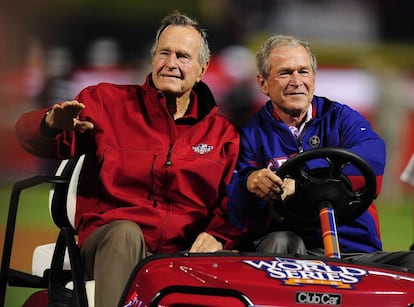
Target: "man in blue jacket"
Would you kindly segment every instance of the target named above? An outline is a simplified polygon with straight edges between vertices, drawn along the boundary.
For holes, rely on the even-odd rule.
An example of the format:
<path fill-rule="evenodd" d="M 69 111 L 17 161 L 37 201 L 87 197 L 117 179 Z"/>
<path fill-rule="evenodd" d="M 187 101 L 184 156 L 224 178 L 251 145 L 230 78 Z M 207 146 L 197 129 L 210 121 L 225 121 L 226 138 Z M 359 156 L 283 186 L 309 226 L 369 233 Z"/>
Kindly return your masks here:
<path fill-rule="evenodd" d="M 235 188 L 231 203 L 231 218 L 238 227 L 244 230 L 251 249 L 261 252 L 269 252 L 323 255 L 323 245 L 319 227 L 308 228 L 287 221 L 282 217 L 278 220 L 273 214 L 269 214 L 269 204 L 276 200 L 283 201 L 295 192 L 294 180 L 283 180 L 275 173 L 286 160 L 304 151 L 322 147 L 342 147 L 358 155 L 370 165 L 376 175 L 377 185 L 376 195 L 380 192 L 386 157 L 384 141 L 375 133 L 366 119 L 356 111 L 345 105 L 314 94 L 317 62 L 309 44 L 294 37 L 278 35 L 268 39 L 256 55 L 258 73 L 257 80 L 260 90 L 271 99 L 241 129 L 241 148 L 236 175 L 241 193 Z M 379 253 L 382 249 L 377 211 L 373 203 L 365 212 L 355 220 L 338 228 L 339 243 L 343 257 L 353 257 L 358 260 L 395 264 L 405 266 L 414 266 L 414 254 L 404 253 Z M 351 185 L 356 186 L 361 185 L 361 177 L 351 173 Z"/>

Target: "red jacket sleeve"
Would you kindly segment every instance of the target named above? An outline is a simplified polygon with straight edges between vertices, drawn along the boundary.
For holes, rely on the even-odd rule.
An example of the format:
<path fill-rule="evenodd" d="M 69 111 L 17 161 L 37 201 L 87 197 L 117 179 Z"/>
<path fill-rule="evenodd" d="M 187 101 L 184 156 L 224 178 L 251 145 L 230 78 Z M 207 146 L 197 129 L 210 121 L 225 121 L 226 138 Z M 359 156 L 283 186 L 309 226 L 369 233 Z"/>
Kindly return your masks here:
<path fill-rule="evenodd" d="M 29 112 L 22 114 L 17 121 L 15 126 L 16 130 L 16 135 L 19 142 L 24 149 L 30 153 L 43 158 L 57 158 L 57 138 L 54 136 L 46 136 L 42 133 L 41 129 L 44 119 L 46 113 L 48 109 L 40 109 Z"/>

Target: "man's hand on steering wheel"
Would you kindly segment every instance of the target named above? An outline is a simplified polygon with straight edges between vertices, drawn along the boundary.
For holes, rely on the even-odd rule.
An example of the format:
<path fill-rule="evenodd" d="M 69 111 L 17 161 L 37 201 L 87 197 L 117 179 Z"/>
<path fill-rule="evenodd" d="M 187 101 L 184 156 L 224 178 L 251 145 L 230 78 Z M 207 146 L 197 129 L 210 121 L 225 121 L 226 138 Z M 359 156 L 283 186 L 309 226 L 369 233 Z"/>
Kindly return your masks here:
<path fill-rule="evenodd" d="M 295 180 L 288 178 L 284 180 L 274 173 L 274 172 L 267 168 L 264 168 L 259 170 L 252 172 L 247 179 L 247 188 L 250 192 L 263 199 L 268 201 L 275 200 L 280 200 L 284 201 L 287 197 L 293 195 L 295 192 Z"/>

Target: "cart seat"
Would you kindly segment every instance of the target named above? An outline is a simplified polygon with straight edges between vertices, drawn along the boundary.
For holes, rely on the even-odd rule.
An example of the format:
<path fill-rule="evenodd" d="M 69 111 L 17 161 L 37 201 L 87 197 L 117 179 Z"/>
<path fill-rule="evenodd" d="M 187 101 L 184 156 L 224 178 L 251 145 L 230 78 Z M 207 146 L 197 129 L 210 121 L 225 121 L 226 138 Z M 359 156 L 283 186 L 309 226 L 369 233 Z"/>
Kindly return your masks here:
<path fill-rule="evenodd" d="M 50 243 L 38 246 L 34 249 L 32 260 L 32 274 L 37 276 L 42 277 L 48 272 L 53 275 L 55 280 L 63 280 L 65 272 L 67 273 L 73 270 L 77 270 L 76 275 L 83 278 L 82 267 L 81 269 L 79 251 L 75 239 L 77 234 L 75 226 L 76 201 L 78 182 L 84 161 L 85 155 L 79 157 L 62 161 L 57 170 L 55 176 L 62 176 L 69 179 L 67 184 L 62 185 L 54 184 L 49 193 L 49 212 L 54 222 L 61 230 L 62 239 L 63 245 L 57 248 L 57 243 Z M 95 283 L 93 279 L 85 282 L 84 288 L 85 288 L 88 305 L 90 307 L 94 307 L 94 291 Z M 74 284 L 77 284 L 73 277 L 65 285 L 66 289 L 74 290 Z M 53 268 L 51 267 L 55 257 L 56 262 L 60 264 Z M 48 290 L 58 292 L 62 290 L 52 289 Z M 68 239 L 76 244 L 71 245 Z M 82 301 L 82 295 L 77 295 Z M 83 293 L 83 285 L 76 285 L 82 288 Z M 66 234 L 62 236 L 62 231 Z"/>

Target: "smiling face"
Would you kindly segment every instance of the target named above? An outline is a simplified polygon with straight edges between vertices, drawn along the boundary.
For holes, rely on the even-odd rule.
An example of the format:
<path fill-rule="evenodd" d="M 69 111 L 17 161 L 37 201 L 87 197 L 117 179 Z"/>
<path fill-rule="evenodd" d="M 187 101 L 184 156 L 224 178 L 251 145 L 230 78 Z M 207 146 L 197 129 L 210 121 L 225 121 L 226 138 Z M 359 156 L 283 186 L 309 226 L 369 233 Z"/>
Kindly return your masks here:
<path fill-rule="evenodd" d="M 165 93 L 178 98 L 188 98 L 191 91 L 196 82 L 200 81 L 207 68 L 207 64 L 201 65 L 200 60 L 201 37 L 199 32 L 191 26 L 181 26 L 169 25 L 160 35 L 159 40 L 152 58 L 152 75 L 153 81 L 156 87 Z"/>
<path fill-rule="evenodd" d="M 292 47 L 278 47 L 272 50 L 269 58 L 270 70 L 267 79 L 260 75 L 256 76 L 260 88 L 263 93 L 271 98 L 274 109 L 283 121 L 290 125 L 295 125 L 300 123 L 305 116 L 313 97 L 315 88 L 315 75 L 311 65 L 311 57 L 303 46 L 296 46 Z"/>

